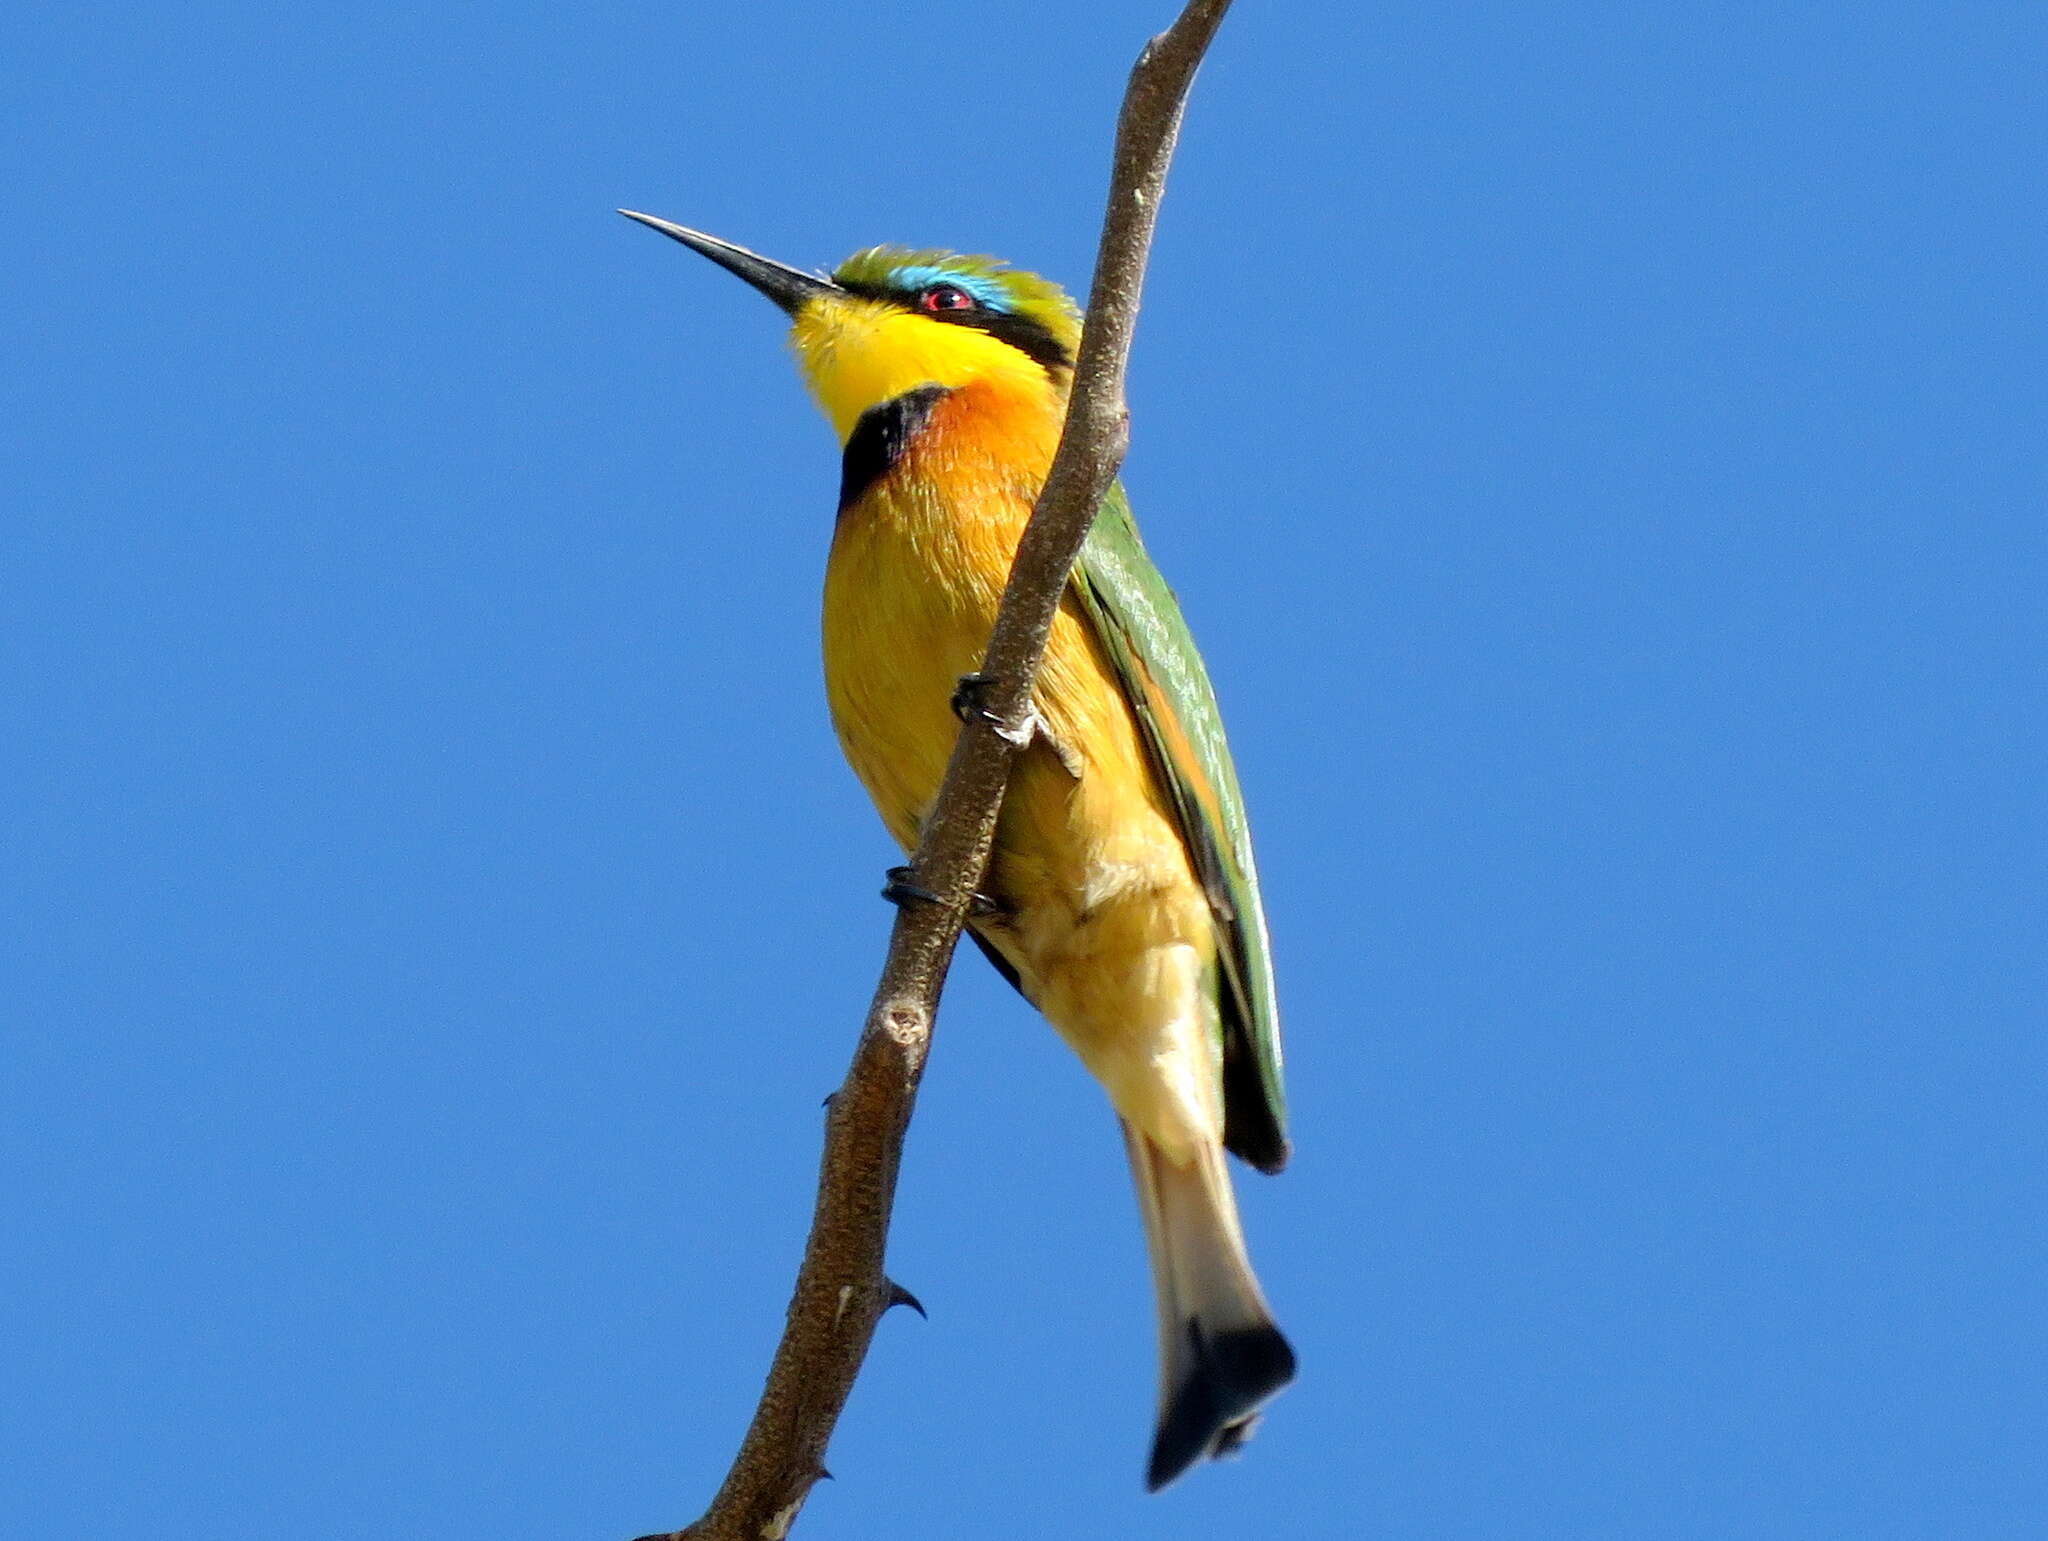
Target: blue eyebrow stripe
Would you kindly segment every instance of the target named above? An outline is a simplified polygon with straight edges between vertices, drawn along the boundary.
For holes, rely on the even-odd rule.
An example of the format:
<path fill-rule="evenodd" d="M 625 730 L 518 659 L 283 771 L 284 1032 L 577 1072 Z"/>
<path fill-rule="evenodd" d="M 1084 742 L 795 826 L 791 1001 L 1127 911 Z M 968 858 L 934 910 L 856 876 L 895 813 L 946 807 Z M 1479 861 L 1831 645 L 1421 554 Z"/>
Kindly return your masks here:
<path fill-rule="evenodd" d="M 996 311 L 1007 311 L 1009 307 L 1006 294 L 1000 285 L 981 275 L 961 272 L 937 266 L 911 265 L 890 270 L 889 279 L 891 284 L 913 292 L 936 284 L 949 284 L 967 292 L 983 307 Z"/>

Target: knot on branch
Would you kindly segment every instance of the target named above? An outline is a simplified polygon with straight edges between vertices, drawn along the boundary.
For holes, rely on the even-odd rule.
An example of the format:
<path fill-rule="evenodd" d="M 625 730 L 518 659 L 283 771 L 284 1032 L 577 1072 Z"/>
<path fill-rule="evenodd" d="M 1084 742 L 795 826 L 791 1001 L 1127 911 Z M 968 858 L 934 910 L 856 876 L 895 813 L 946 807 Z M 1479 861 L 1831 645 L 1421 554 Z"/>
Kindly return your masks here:
<path fill-rule="evenodd" d="M 883 1034 L 895 1047 L 906 1050 L 922 1041 L 928 1035 L 929 1013 L 921 1001 L 900 998 L 889 1003 L 880 1015 Z"/>

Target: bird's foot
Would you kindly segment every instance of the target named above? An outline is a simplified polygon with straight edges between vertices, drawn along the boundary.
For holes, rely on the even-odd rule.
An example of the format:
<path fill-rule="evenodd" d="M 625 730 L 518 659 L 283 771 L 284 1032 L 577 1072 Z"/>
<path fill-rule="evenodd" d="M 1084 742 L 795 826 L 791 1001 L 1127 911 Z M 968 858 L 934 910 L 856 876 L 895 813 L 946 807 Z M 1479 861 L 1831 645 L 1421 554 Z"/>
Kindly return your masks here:
<path fill-rule="evenodd" d="M 949 702 L 950 709 L 956 717 L 963 721 L 981 721 L 994 723 L 995 719 L 986 702 L 987 693 L 995 682 L 994 677 L 976 672 L 965 674 L 959 677 Z"/>
<path fill-rule="evenodd" d="M 914 881 L 915 870 L 908 865 L 889 868 L 885 874 L 886 880 L 880 896 L 899 907 L 906 907 L 913 904 L 935 904 L 941 902 L 938 894 Z M 969 895 L 968 914 L 975 919 L 990 919 L 1008 915 L 1008 906 L 989 896 L 978 892 Z"/>
<path fill-rule="evenodd" d="M 885 874 L 886 882 L 880 894 L 885 900 L 900 907 L 907 907 L 912 904 L 934 904 L 940 902 L 937 894 L 913 881 L 915 873 L 911 866 L 904 865 L 889 868 Z"/>
<path fill-rule="evenodd" d="M 1041 724 L 1035 712 L 1028 713 L 1021 723 L 1013 724 L 1006 721 L 987 705 L 988 694 L 998 682 L 993 676 L 970 672 L 960 677 L 950 700 L 951 710 L 964 722 L 985 724 L 1001 738 L 1019 749 L 1026 748 L 1041 731 Z"/>

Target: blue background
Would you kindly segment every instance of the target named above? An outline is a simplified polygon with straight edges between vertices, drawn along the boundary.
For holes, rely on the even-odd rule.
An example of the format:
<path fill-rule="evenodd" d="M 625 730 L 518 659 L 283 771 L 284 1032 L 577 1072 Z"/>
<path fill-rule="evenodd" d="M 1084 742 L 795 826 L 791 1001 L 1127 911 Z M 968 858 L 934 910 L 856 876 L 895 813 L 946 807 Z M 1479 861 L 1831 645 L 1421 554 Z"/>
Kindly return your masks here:
<path fill-rule="evenodd" d="M 1092 1084 L 975 957 L 957 969 L 905 1167 L 892 1267 L 933 1312 L 886 1319 L 799 1537 L 2014 1537 L 2044 1506 L 2042 621 L 2048 18 L 2038 5 L 1247 4 L 1201 78 L 1162 227 L 1134 373 L 1133 501 L 1210 657 L 1255 815 L 1290 1035 L 1296 1166 L 1240 1184 L 1259 1267 L 1305 1366 L 1243 1459 L 1148 1500 L 1138 1486 L 1154 1391 L 1149 1291 L 1116 1132 Z M 726 275 L 610 212 L 639 206 L 809 267 L 882 239 L 993 251 L 1084 286 L 1123 71 L 1165 4 L 15 6 L 3 23 L 0 581 L 5 940 L 0 946 L 0 1525 L 16 1536 L 619 1538 L 682 1524 L 710 1493 L 757 1393 L 807 1218 L 820 1123 L 881 959 L 888 846 L 830 740 L 815 674 L 815 616 L 837 455 L 780 350 L 776 314 Z"/>

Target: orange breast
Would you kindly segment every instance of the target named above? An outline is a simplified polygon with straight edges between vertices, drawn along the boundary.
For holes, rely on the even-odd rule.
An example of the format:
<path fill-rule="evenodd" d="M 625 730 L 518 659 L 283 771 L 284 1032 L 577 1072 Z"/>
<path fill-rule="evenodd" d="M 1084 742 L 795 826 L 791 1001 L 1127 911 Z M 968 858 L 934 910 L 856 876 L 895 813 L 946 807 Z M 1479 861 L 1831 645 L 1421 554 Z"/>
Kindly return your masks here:
<path fill-rule="evenodd" d="M 941 400 L 901 460 L 841 517 L 828 568 L 824 608 L 825 670 L 833 720 L 845 752 L 895 838 L 908 850 L 935 796 L 958 729 L 948 703 L 960 676 L 978 668 L 1015 548 L 1053 449 L 1057 424 L 1043 407 L 1025 412 L 970 385 Z M 1057 617 L 1035 693 L 1038 714 L 1065 755 L 1041 746 L 1024 755 L 1006 800 L 990 882 L 995 897 L 1017 911 L 1013 958 L 1030 978 L 1056 936 L 1119 895 L 1173 894 L 1171 904 L 1148 903 L 1129 917 L 1213 947 L 1196 883 L 1120 686 L 1082 614 L 1068 601 Z"/>

